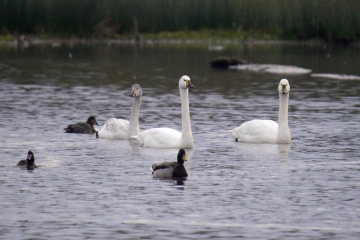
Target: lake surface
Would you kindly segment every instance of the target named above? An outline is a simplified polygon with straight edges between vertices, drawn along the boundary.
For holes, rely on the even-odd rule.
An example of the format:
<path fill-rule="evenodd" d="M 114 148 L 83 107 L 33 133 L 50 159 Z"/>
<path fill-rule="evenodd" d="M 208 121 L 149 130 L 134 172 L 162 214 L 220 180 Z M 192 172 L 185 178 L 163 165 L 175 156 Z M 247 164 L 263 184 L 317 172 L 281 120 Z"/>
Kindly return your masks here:
<path fill-rule="evenodd" d="M 63 44 L 58 47 L 39 45 L 17 50 L 8 46 L 0 46 L 0 235 L 1 239 L 217 239 L 243 238 L 254 239 L 360 239 L 360 81 L 313 78 L 308 75 L 275 75 L 241 71 L 217 70 L 209 68 L 209 61 L 216 56 L 234 56 L 258 63 L 292 65 L 312 69 L 314 73 L 330 73 L 360 75 L 360 49 L 323 46 L 295 45 L 227 45 L 224 51 L 209 51 L 208 45 L 165 44 L 144 46 L 104 44 Z M 101 125 L 109 118 L 118 116 L 129 120 L 132 100 L 129 96 L 132 84 L 139 83 L 143 90 L 140 118 L 140 130 L 156 127 L 169 127 L 181 130 L 181 122 L 178 80 L 184 74 L 189 75 L 196 88 L 190 90 L 191 121 L 195 148 L 187 151 L 189 161 L 185 164 L 189 175 L 186 181 L 153 179 L 149 168 L 154 162 L 175 161 L 178 149 L 148 149 L 139 147 L 136 141 L 96 139 L 94 135 L 65 134 L 63 128 L 69 124 L 84 121 L 93 114 Z M 278 98 L 277 87 L 281 78 L 287 78 L 290 83 L 289 122 L 292 138 L 291 145 L 247 144 L 235 142 L 228 130 L 238 126 L 245 121 L 257 118 L 278 120 Z M 18 161 L 26 158 L 29 148 L 34 152 L 37 165 L 43 166 L 32 171 L 22 170 L 15 166 Z"/>

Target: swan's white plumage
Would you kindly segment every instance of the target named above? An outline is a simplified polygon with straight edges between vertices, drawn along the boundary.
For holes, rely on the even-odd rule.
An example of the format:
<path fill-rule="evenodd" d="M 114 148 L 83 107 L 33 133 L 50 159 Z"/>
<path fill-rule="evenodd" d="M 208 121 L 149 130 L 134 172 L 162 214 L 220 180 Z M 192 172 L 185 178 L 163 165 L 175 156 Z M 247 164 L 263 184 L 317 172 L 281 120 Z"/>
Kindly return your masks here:
<path fill-rule="evenodd" d="M 134 98 L 133 101 L 131 113 L 130 121 L 122 119 L 112 118 L 108 119 L 107 121 L 101 128 L 97 133 L 97 137 L 101 138 L 112 139 L 130 139 L 132 135 L 139 134 L 140 130 L 139 129 L 139 116 L 140 106 L 141 102 L 142 90 L 139 84 L 134 84 L 132 87 L 132 91 L 130 95 Z"/>
<path fill-rule="evenodd" d="M 244 123 L 238 127 L 229 131 L 232 133 L 233 137 L 238 139 L 239 142 L 246 142 L 250 143 L 263 142 L 275 142 L 276 140 L 278 125 L 277 123 L 271 120 L 251 120 L 253 121 L 248 121 Z"/>
<path fill-rule="evenodd" d="M 168 148 L 178 148 L 178 146 L 182 143 L 180 142 L 182 133 L 176 130 L 169 128 L 151 128 L 153 129 L 146 130 L 142 132 L 138 135 L 133 137 L 139 142 L 139 143 L 142 147 L 159 148 L 161 148 L 165 146 Z"/>
<path fill-rule="evenodd" d="M 253 143 L 282 143 L 286 144 L 291 142 L 290 132 L 288 126 L 288 101 L 289 97 L 290 87 L 288 80 L 282 79 L 280 82 L 278 87 L 280 103 L 279 106 L 279 118 L 278 123 L 271 120 L 254 120 L 246 122 L 240 125 L 240 126 L 229 131 L 236 140 L 240 142 Z"/>
<path fill-rule="evenodd" d="M 139 134 L 132 137 L 138 141 L 141 146 L 149 148 L 178 148 L 193 149 L 193 140 L 191 128 L 190 117 L 189 103 L 188 90 L 189 87 L 195 87 L 191 84 L 189 76 L 183 75 L 179 81 L 179 88 L 181 101 L 182 119 L 182 132 L 169 128 L 154 128 L 144 131 Z"/>
<path fill-rule="evenodd" d="M 98 132 L 98 136 L 101 138 L 112 139 L 126 139 L 128 134 L 129 125 L 129 121 L 127 120 L 121 119 L 111 118 L 107 120 L 107 121 L 101 128 Z"/>

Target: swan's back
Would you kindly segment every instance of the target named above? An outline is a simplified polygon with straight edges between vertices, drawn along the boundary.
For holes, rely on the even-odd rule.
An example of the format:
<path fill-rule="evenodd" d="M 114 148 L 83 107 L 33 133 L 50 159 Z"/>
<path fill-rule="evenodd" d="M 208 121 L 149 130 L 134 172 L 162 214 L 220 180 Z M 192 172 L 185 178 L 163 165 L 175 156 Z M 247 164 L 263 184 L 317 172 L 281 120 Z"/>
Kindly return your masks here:
<path fill-rule="evenodd" d="M 242 124 L 238 127 L 234 129 L 230 130 L 230 131 L 235 139 L 240 142 L 255 143 L 276 143 L 276 139 L 278 127 L 277 123 L 271 120 L 251 120 L 253 121 L 248 121 Z"/>
<path fill-rule="evenodd" d="M 178 131 L 170 128 L 151 128 L 153 129 L 146 130 L 137 135 L 132 137 L 133 138 L 137 140 L 141 146 L 145 147 L 154 148 L 181 148 L 181 141 L 180 143 L 181 136 L 181 132 Z"/>
<path fill-rule="evenodd" d="M 127 120 L 121 119 L 111 118 L 107 120 L 107 121 L 97 133 L 98 138 L 118 139 L 127 139 L 129 138 L 128 134 L 129 128 L 129 121 Z"/>

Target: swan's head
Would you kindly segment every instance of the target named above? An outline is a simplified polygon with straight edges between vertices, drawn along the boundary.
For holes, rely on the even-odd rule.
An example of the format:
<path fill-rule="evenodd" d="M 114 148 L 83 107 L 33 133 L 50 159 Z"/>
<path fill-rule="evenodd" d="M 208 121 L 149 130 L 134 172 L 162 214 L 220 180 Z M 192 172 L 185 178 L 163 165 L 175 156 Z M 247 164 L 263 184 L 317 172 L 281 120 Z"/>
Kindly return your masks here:
<path fill-rule="evenodd" d="M 140 85 L 139 84 L 135 84 L 132 86 L 132 90 L 130 95 L 128 96 L 135 97 L 141 97 L 142 95 L 142 90 Z"/>
<path fill-rule="evenodd" d="M 185 160 L 186 162 L 187 160 L 186 156 L 185 151 L 184 149 L 180 149 L 177 156 L 177 163 L 179 164 L 183 164 Z"/>
<path fill-rule="evenodd" d="M 34 161 L 35 159 L 34 160 L 34 155 L 32 151 L 30 149 L 28 152 L 27 161 Z"/>
<path fill-rule="evenodd" d="M 91 126 L 95 125 L 99 125 L 97 122 L 96 118 L 94 116 L 90 116 L 87 120 L 87 123 L 91 125 Z"/>
<path fill-rule="evenodd" d="M 288 94 L 290 91 L 290 85 L 287 79 L 282 79 L 279 84 L 278 89 L 279 93 L 284 94 Z"/>
<path fill-rule="evenodd" d="M 195 86 L 190 82 L 190 78 L 186 75 L 185 75 L 183 76 L 182 76 L 179 82 L 179 87 L 183 89 L 191 88 L 195 88 Z"/>

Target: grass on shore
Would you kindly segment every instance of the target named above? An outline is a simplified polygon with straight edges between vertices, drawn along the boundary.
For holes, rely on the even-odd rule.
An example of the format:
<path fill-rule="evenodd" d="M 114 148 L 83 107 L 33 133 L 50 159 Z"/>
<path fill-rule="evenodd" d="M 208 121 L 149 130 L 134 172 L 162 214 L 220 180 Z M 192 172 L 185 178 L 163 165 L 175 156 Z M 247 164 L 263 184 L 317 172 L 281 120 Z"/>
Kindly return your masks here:
<path fill-rule="evenodd" d="M 340 43 L 350 43 L 360 40 L 360 0 L 294 0 L 290 1 L 280 0 L 185 0 L 163 0 L 159 1 L 139 0 L 76 0 L 9 0 L 0 2 L 0 34 L 31 34 L 37 34 L 36 37 L 46 38 L 54 34 L 56 38 L 67 39 L 75 37 L 78 39 L 91 38 L 99 39 L 139 37 L 130 33 L 140 32 L 142 38 L 211 39 L 272 39 L 295 40 L 310 40 L 316 38 L 329 42 Z M 203 29 L 216 29 L 214 30 L 201 30 Z"/>
<path fill-rule="evenodd" d="M 263 31 L 254 31 L 232 30 L 221 30 L 203 29 L 205 30 L 191 31 L 178 31 L 172 32 L 168 31 L 164 31 L 157 33 L 140 33 L 138 38 L 146 40 L 148 39 L 155 40 L 171 40 L 169 39 L 186 40 L 190 39 L 193 40 L 281 40 L 279 31 L 271 33 Z M 67 35 L 53 34 L 42 33 L 40 34 L 32 34 L 26 35 L 26 39 L 32 40 L 35 39 L 47 40 L 54 39 L 75 39 L 84 38 L 75 35 L 71 36 Z M 136 39 L 137 37 L 135 33 L 125 33 L 120 35 L 119 34 L 115 35 L 110 39 Z M 14 41 L 14 36 L 8 34 L 6 35 L 0 35 L 0 41 Z M 110 38 L 104 38 L 92 36 L 87 39 L 108 39 Z"/>
<path fill-rule="evenodd" d="M 250 39 L 259 40 L 276 40 L 280 39 L 279 34 L 275 32 L 271 33 L 259 31 L 253 32 L 254 31 L 232 30 L 201 30 L 197 31 L 179 31 L 173 32 L 163 31 L 155 34 L 151 33 L 141 34 L 144 39 L 179 39 L 183 40 L 187 39 L 204 40 L 252 40 Z"/>

